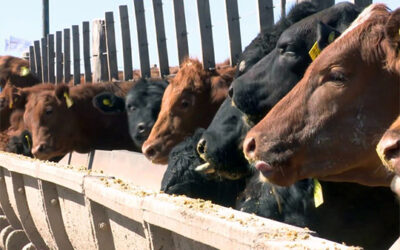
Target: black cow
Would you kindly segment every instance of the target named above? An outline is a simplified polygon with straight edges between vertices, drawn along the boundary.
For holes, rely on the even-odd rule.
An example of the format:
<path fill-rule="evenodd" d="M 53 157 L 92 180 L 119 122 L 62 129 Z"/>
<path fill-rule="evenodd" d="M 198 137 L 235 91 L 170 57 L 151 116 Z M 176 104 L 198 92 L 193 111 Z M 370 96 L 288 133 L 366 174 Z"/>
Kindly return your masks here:
<path fill-rule="evenodd" d="M 229 94 L 236 106 L 253 120 L 258 120 L 266 115 L 266 114 L 301 78 L 305 70 L 312 61 L 308 53 L 313 46 L 317 39 L 317 23 L 321 22 L 335 29 L 340 32 L 344 31 L 358 15 L 360 11 L 355 5 L 348 3 L 340 3 L 306 18 L 293 25 L 282 33 L 274 49 L 247 72 L 233 81 Z"/>
<path fill-rule="evenodd" d="M 130 90 L 124 99 L 111 93 L 102 93 L 93 98 L 93 105 L 97 108 L 106 113 L 128 112 L 127 113 L 130 135 L 136 146 L 141 147 L 143 143 L 147 138 L 157 118 L 161 105 L 162 96 L 168 83 L 166 81 L 159 79 L 140 79 Z"/>
<path fill-rule="evenodd" d="M 27 130 L 24 130 L 19 136 L 15 136 L 11 137 L 6 147 L 6 151 L 27 156 L 33 158 L 33 156 L 31 152 L 32 142 L 32 137 L 31 133 Z"/>
<path fill-rule="evenodd" d="M 282 187 L 259 181 L 258 175 L 254 175 L 250 178 L 243 178 L 236 180 L 221 179 L 216 173 L 205 175 L 194 170 L 198 166 L 205 163 L 196 153 L 196 145 L 205 129 L 198 129 L 195 134 L 179 144 L 172 150 L 169 156 L 169 164 L 162 181 L 161 190 L 169 194 L 183 194 L 189 197 L 210 200 L 217 204 L 232 207 L 238 210 L 254 214 L 286 223 L 302 227 L 307 227 L 316 232 L 318 236 L 326 238 L 334 241 L 363 246 L 367 249 L 387 249 L 397 237 L 399 230 L 397 223 L 399 219 L 398 204 L 389 188 L 373 188 L 351 183 L 337 183 L 321 182 L 324 203 L 316 208 L 314 199 L 315 185 L 314 180 L 308 179 L 300 181 L 289 187 Z"/>
<path fill-rule="evenodd" d="M 292 25 L 300 20 L 317 12 L 317 9 L 315 5 L 309 2 L 302 2 L 302 3 L 295 5 L 289 12 L 286 17 L 282 17 L 272 28 L 266 29 L 261 33 L 258 34 L 252 41 L 244 50 L 239 58 L 238 62 L 237 70 L 235 74 L 235 78 L 245 73 L 255 64 L 272 50 L 275 46 L 276 42 L 283 31 Z"/>
<path fill-rule="evenodd" d="M 253 75 L 253 68 L 261 71 L 261 63 L 276 60 L 282 71 L 290 71 L 294 68 L 298 69 L 287 75 L 287 78 L 265 69 L 262 73 L 270 81 L 258 83 L 261 86 L 259 91 L 265 91 L 265 93 L 257 92 L 257 96 L 247 101 L 263 108 L 262 113 L 252 112 L 251 116 L 245 115 L 239 109 L 232 105 L 232 101 L 229 96 L 220 107 L 214 118 L 200 140 L 198 146 L 198 151 L 201 157 L 209 163 L 209 168 L 213 168 L 223 177 L 233 179 L 240 178 L 245 175 L 249 170 L 248 165 L 243 153 L 242 144 L 245 136 L 249 129 L 271 108 L 278 102 L 280 98 L 292 88 L 302 76 L 306 68 L 311 61 L 308 54 L 301 53 L 292 60 L 280 59 L 276 54 L 276 48 L 245 74 L 234 81 Z M 284 31 L 279 41 L 287 41 L 289 36 L 299 44 L 306 43 L 301 40 L 302 28 L 307 27 L 313 31 L 314 36 L 309 36 L 308 39 L 318 43 L 318 47 L 322 49 L 327 46 L 328 40 L 340 36 L 339 32 L 331 27 L 320 22 L 315 22 L 313 18 L 318 19 L 321 13 L 317 13 L 293 25 L 286 31 Z M 313 30 L 309 26 L 309 23 L 315 26 Z M 280 84 L 281 79 L 284 78 L 284 83 Z M 248 83 L 240 83 L 245 86 Z M 293 43 L 291 46 L 296 47 Z"/>
<path fill-rule="evenodd" d="M 215 178 L 215 176 L 207 175 L 195 171 L 196 167 L 204 163 L 204 162 L 198 155 L 196 151 L 196 146 L 204 130 L 205 129 L 197 129 L 194 135 L 185 139 L 185 140 L 174 147 L 169 155 L 167 169 L 163 177 L 161 185 L 161 190 L 166 193 L 170 194 L 185 195 L 189 197 L 210 200 L 217 204 L 234 208 L 237 195 L 245 188 L 245 180 L 226 180 Z"/>

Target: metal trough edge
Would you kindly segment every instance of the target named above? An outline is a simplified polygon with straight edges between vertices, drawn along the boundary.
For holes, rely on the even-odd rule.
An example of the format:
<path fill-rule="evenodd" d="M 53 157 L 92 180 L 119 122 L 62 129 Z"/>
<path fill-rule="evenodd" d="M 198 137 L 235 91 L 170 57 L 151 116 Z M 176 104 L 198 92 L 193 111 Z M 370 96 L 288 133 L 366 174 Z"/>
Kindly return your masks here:
<path fill-rule="evenodd" d="M 0 153 L 0 166 L 14 172 L 47 181 L 81 194 L 87 201 L 85 206 L 89 206 L 92 201 L 98 204 L 93 207 L 103 210 L 102 216 L 109 216 L 108 211 L 122 215 L 136 223 L 141 224 L 146 231 L 144 237 L 148 240 L 149 250 L 161 245 L 177 247 L 176 241 L 187 241 L 187 239 L 204 244 L 204 248 L 235 249 L 280 249 L 284 247 L 288 248 L 327 249 L 354 249 L 354 247 L 349 247 L 310 235 L 308 230 L 296 227 L 216 205 L 208 201 L 191 199 L 183 196 L 172 196 L 135 186 L 122 180 L 109 178 L 107 176 L 64 165 L 44 162 L 10 154 Z M 109 229 L 110 234 L 117 233 Z M 96 224 L 92 220 L 92 226 Z M 96 233 L 92 237 L 98 237 Z M 99 242 L 97 238 L 93 241 Z M 111 236 L 116 238 L 116 234 Z"/>

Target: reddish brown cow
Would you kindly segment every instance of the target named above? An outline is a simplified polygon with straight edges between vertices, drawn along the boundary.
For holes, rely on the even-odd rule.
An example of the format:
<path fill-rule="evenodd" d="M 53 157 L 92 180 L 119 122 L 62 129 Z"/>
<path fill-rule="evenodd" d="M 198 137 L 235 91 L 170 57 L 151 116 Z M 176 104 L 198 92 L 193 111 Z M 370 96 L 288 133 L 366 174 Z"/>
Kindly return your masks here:
<path fill-rule="evenodd" d="M 288 185 L 305 178 L 317 178 L 321 180 L 351 182 L 372 186 L 390 186 L 393 175 L 382 164 L 374 149 L 385 131 L 399 114 L 400 72 L 400 9 L 390 13 L 385 5 L 375 4 L 366 9 L 356 21 L 340 38 L 324 49 L 307 70 L 303 78 L 247 135 L 244 145 L 244 151 L 249 160 L 255 162 L 255 166 L 270 182 L 281 185 Z"/>
<path fill-rule="evenodd" d="M 380 141 L 377 146 L 377 152 L 383 163 L 389 170 L 394 172 L 400 176 L 400 115 L 396 120 L 385 133 L 382 137 Z"/>
<path fill-rule="evenodd" d="M 140 150 L 135 148 L 129 135 L 127 119 L 125 113 L 120 113 L 113 115 L 105 114 L 95 109 L 92 103 L 92 98 L 98 94 L 105 91 L 113 93 L 119 96 L 125 96 L 127 92 L 134 84 L 134 82 L 123 82 L 121 83 L 108 83 L 86 84 L 70 87 L 66 85 L 57 85 L 54 91 L 44 91 L 29 95 L 24 114 L 24 122 L 29 131 L 32 133 L 32 152 L 34 156 L 40 159 L 47 160 L 57 156 L 63 155 L 74 150 L 81 153 L 85 153 L 95 149 L 102 149 L 106 150 L 117 149 Z"/>
<path fill-rule="evenodd" d="M 25 108 L 26 101 L 29 94 L 34 93 L 41 92 L 39 91 L 54 89 L 55 85 L 51 84 L 42 84 L 31 86 L 33 87 L 18 88 L 9 83 L 8 82 L 3 90 L 0 94 L 0 114 L 1 118 L 0 125 L 0 131 L 8 130 L 11 125 L 10 117 L 12 116 L 12 113 L 18 110 L 23 111 Z M 14 126 L 20 126 L 15 123 L 14 121 Z"/>
<path fill-rule="evenodd" d="M 13 85 L 18 87 L 22 87 L 31 86 L 37 83 L 39 83 L 39 79 L 35 75 L 29 71 L 29 62 L 23 59 L 11 56 L 0 56 L 0 88 L 4 88 L 7 82 L 9 82 Z"/>
<path fill-rule="evenodd" d="M 169 152 L 173 147 L 187 136 L 193 134 L 197 127 L 207 127 L 211 121 L 217 110 L 227 95 L 228 89 L 235 73 L 235 68 L 229 66 L 227 62 L 218 66 L 216 70 L 207 70 L 203 69 L 202 65 L 197 59 L 186 59 L 182 64 L 180 69 L 177 74 L 166 89 L 163 96 L 161 110 L 154 126 L 148 138 L 143 145 L 142 150 L 146 157 L 155 163 L 166 164 Z"/>

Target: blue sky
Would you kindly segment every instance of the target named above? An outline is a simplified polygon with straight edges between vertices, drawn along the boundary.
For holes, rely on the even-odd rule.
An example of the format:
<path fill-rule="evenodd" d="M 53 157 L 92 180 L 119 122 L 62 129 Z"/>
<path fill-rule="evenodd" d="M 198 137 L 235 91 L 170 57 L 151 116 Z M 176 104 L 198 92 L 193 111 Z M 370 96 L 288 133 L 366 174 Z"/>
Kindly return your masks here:
<path fill-rule="evenodd" d="M 114 12 L 117 47 L 118 68 L 122 70 L 122 55 L 121 48 L 119 14 L 118 5 L 128 5 L 133 53 L 134 68 L 139 68 L 139 61 L 136 28 L 134 13 L 133 0 L 77 0 L 59 1 L 50 0 L 50 34 L 77 24 L 81 27 L 83 21 L 92 21 L 99 18 L 104 19 L 104 13 L 109 10 Z M 42 0 L 30 0 L 8 1 L 3 0 L 0 30 L 0 55 L 10 54 L 20 57 L 20 53 L 5 52 L 5 40 L 12 36 L 31 41 L 40 39 L 42 32 Z M 213 29 L 214 46 L 216 62 L 221 62 L 229 57 L 229 47 L 224 0 L 210 0 L 211 14 Z M 257 34 L 259 30 L 257 8 L 257 0 L 238 0 L 241 28 L 242 47 L 244 48 Z M 201 52 L 200 37 L 198 25 L 196 0 L 184 0 L 189 44 L 189 55 L 201 59 Z M 164 0 L 163 5 L 169 62 L 171 66 L 178 65 L 172 0 Z M 150 59 L 151 65 L 158 64 L 158 58 L 152 4 L 152 0 L 144 0 Z M 373 1 L 385 3 L 392 9 L 400 7 L 400 0 Z M 274 0 L 275 21 L 279 19 L 280 11 L 280 0 Z M 287 10 L 293 5 L 296 0 L 287 0 Z"/>

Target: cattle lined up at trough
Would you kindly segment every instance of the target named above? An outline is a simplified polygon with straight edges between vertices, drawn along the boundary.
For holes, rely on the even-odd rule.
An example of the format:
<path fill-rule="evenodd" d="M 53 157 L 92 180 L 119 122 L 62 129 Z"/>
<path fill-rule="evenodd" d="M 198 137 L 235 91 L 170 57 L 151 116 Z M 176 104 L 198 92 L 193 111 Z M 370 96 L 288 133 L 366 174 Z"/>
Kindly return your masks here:
<path fill-rule="evenodd" d="M 58 160 L 71 151 L 87 153 L 97 149 L 124 149 L 141 152 L 153 163 L 168 164 L 160 189 L 166 193 L 210 200 L 217 204 L 298 226 L 311 228 L 320 237 L 372 249 L 388 248 L 398 236 L 398 203 L 388 187 L 392 181 L 392 190 L 397 191 L 395 173 L 399 166 L 399 119 L 393 122 L 400 113 L 400 77 L 399 73 L 400 9 L 392 12 L 381 4 L 372 5 L 359 16 L 361 9 L 350 3 L 340 3 L 319 12 L 312 3 L 304 2 L 294 6 L 287 16 L 260 33 L 244 51 L 235 68 L 228 61 L 207 69 L 198 59 L 186 58 L 174 76 L 168 79 L 156 78 L 142 78 L 132 81 L 74 85 L 37 84 L 37 79 L 27 82 L 7 76 L 0 97 L 0 111 L 5 139 L 2 149 L 45 160 Z M 21 70 L 13 70 L 15 74 L 21 76 Z"/>

